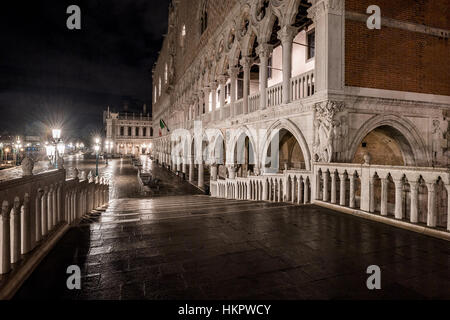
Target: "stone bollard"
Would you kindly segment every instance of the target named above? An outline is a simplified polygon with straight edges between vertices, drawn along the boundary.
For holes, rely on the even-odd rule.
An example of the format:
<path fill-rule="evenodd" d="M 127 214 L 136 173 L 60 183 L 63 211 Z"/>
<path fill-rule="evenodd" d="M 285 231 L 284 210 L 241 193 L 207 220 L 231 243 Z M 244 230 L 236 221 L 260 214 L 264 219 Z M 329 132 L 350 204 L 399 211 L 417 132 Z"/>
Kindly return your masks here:
<path fill-rule="evenodd" d="M 81 173 L 80 180 L 83 181 L 87 179 L 86 176 L 86 171 L 81 171 Z"/>
<path fill-rule="evenodd" d="M 24 197 L 23 208 L 21 212 L 21 222 L 22 220 L 21 229 L 21 253 L 24 254 L 28 253 L 30 251 L 31 241 L 31 229 L 30 227 L 31 223 L 30 208 L 30 197 L 28 193 L 26 193 Z"/>

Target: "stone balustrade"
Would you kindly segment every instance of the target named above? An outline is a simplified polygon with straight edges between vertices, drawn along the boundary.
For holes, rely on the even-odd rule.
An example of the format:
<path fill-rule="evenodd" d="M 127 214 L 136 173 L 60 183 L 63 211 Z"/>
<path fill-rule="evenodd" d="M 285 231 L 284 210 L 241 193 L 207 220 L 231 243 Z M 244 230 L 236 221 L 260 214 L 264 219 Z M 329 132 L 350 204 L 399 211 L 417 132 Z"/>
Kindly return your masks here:
<path fill-rule="evenodd" d="M 313 163 L 311 171 L 284 170 L 282 174 L 265 174 L 258 176 L 211 181 L 211 195 L 220 198 L 243 200 L 257 200 L 279 202 L 290 202 L 299 204 L 314 203 L 319 205 L 327 203 L 340 207 L 344 207 L 384 216 L 390 216 L 397 220 L 450 231 L 450 170 L 443 168 L 404 167 L 358 164 L 334 163 Z"/>
<path fill-rule="evenodd" d="M 211 195 L 215 197 L 222 198 L 242 200 L 269 201 L 278 202 L 308 203 L 311 199 L 310 194 L 310 172 L 304 171 L 286 171 L 282 174 L 266 174 L 259 176 L 249 176 L 245 178 L 240 178 L 210 181 L 210 187 Z"/>
<path fill-rule="evenodd" d="M 255 112 L 255 111 L 259 110 L 260 106 L 260 96 L 259 91 L 258 93 L 251 95 L 248 100 L 249 100 L 248 104 L 249 108 L 249 113 Z"/>
<path fill-rule="evenodd" d="M 267 107 L 273 107 L 282 104 L 283 100 L 283 95 L 282 97 L 283 89 L 283 83 L 280 83 L 267 88 Z"/>
<path fill-rule="evenodd" d="M 408 221 L 415 224 L 421 223 L 429 227 L 438 227 L 445 228 L 450 231 L 450 170 L 443 168 L 403 167 L 392 166 L 318 163 L 314 165 L 315 185 L 315 199 L 321 201 L 357 209 L 371 213 L 379 212 L 381 216 L 392 216 L 398 220 Z"/>
<path fill-rule="evenodd" d="M 239 115 L 243 114 L 243 99 L 238 99 L 240 100 L 235 101 L 235 115 Z"/>
<path fill-rule="evenodd" d="M 45 243 L 53 231 L 63 225 L 75 223 L 84 215 L 106 204 L 109 200 L 109 184 L 102 178 L 93 178 L 91 174 L 87 179 L 84 173 L 79 178 L 77 170 L 74 179 L 66 180 L 66 171 L 61 169 L 2 182 L 0 184 L 0 200 L 2 204 L 0 224 L 0 274 L 8 273 L 16 263 L 23 259 L 25 255 Z"/>
<path fill-rule="evenodd" d="M 291 101 L 295 101 L 314 95 L 314 70 L 310 71 L 302 74 L 295 77 L 291 79 Z"/>

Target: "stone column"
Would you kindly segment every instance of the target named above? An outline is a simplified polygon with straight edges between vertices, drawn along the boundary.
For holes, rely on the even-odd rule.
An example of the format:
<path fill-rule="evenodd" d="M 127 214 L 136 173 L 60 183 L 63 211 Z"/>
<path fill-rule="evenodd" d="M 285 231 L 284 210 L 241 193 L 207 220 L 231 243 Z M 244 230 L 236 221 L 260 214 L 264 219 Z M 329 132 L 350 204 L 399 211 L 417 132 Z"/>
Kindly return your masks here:
<path fill-rule="evenodd" d="M 336 174 L 337 173 L 333 172 L 331 174 L 331 202 L 332 204 L 336 204 L 337 203 L 336 196 L 337 192 L 336 179 Z"/>
<path fill-rule="evenodd" d="M 410 207 L 410 222 L 413 223 L 417 223 L 418 221 L 418 182 L 409 181 L 410 189 L 411 202 Z"/>
<path fill-rule="evenodd" d="M 198 187 L 203 188 L 204 186 L 204 166 L 203 161 L 199 161 L 201 162 L 198 165 Z"/>
<path fill-rule="evenodd" d="M 220 119 L 223 119 L 223 109 L 225 105 L 225 86 L 227 79 L 225 75 L 221 75 L 220 77 L 219 75 L 219 82 L 220 100 Z"/>
<path fill-rule="evenodd" d="M 329 200 L 328 190 L 329 172 L 330 171 L 325 171 L 323 174 L 323 201 L 326 202 Z"/>
<path fill-rule="evenodd" d="M 11 241 L 10 234 L 10 213 L 9 206 L 7 201 L 3 201 L 1 210 L 0 225 L 0 274 L 4 274 L 9 272 L 11 268 L 11 248 L 10 239 Z"/>
<path fill-rule="evenodd" d="M 11 263 L 15 263 L 19 261 L 21 256 L 20 234 L 21 226 L 21 217 L 20 213 L 21 209 L 20 198 L 15 198 L 12 213 L 10 221 L 11 243 Z"/>
<path fill-rule="evenodd" d="M 193 177 L 194 179 L 194 159 L 195 158 L 191 157 L 189 159 L 190 162 L 189 167 L 189 182 L 193 182 L 194 181 Z"/>
<path fill-rule="evenodd" d="M 437 223 L 436 214 L 436 191 L 435 189 L 436 185 L 433 181 L 433 183 L 427 183 L 428 193 L 428 207 L 427 222 L 427 226 L 430 227 L 436 227 Z"/>
<path fill-rule="evenodd" d="M 340 203 L 339 201 L 340 206 L 345 206 L 346 202 L 346 177 L 345 173 L 341 173 L 340 175 L 339 173 L 340 185 Z"/>
<path fill-rule="evenodd" d="M 214 121 L 216 120 L 217 99 L 217 82 L 213 81 L 210 85 L 212 94 L 212 115 L 211 120 Z"/>
<path fill-rule="evenodd" d="M 351 208 L 355 208 L 355 178 L 354 174 L 350 174 L 349 176 L 350 186 L 350 198 L 349 207 Z"/>
<path fill-rule="evenodd" d="M 247 114 L 249 110 L 249 106 L 248 101 L 250 86 L 250 70 L 252 59 L 249 57 L 243 57 L 240 62 L 243 67 L 244 76 L 243 85 L 243 114 Z"/>
<path fill-rule="evenodd" d="M 403 184 L 403 180 L 399 180 L 395 179 L 394 181 L 395 185 L 395 218 L 400 220 L 403 219 L 403 211 L 402 200 Z"/>
<path fill-rule="evenodd" d="M 230 117 L 232 117 L 236 116 L 235 101 L 236 103 L 237 93 L 237 77 L 239 73 L 239 68 L 237 67 L 233 67 L 229 69 L 230 78 L 231 82 L 231 97 L 230 102 L 231 100 L 230 109 Z"/>
<path fill-rule="evenodd" d="M 182 169 L 182 171 L 185 175 L 187 172 L 187 158 L 183 158 Z"/>
<path fill-rule="evenodd" d="M 204 93 L 204 99 L 205 109 L 205 113 L 209 113 L 210 112 L 209 107 L 209 97 L 211 90 L 209 86 L 205 86 L 203 91 Z"/>
<path fill-rule="evenodd" d="M 260 59 L 259 76 L 259 80 L 260 102 L 260 109 L 263 110 L 267 108 L 267 92 L 268 70 L 268 61 L 270 56 L 273 49 L 272 46 L 266 43 L 261 43 L 257 48 L 257 53 Z"/>
<path fill-rule="evenodd" d="M 291 85 L 290 83 L 292 75 L 292 46 L 293 40 L 297 32 L 297 28 L 290 26 L 283 26 L 278 33 L 278 37 L 282 44 L 282 55 L 283 85 L 283 104 L 288 104 L 291 100 Z"/>
<path fill-rule="evenodd" d="M 47 230 L 50 231 L 52 230 L 53 224 L 53 186 L 51 186 L 48 193 L 47 200 Z"/>
<path fill-rule="evenodd" d="M 380 209 L 382 217 L 383 216 L 387 216 L 388 214 L 387 206 L 388 198 L 388 179 L 386 178 L 381 178 L 381 209 Z"/>

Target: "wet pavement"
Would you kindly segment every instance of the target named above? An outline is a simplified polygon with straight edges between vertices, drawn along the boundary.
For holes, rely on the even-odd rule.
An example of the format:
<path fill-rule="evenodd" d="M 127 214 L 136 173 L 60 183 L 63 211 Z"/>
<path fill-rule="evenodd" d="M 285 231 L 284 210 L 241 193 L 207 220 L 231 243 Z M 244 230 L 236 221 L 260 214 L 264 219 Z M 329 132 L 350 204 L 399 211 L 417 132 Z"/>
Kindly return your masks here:
<path fill-rule="evenodd" d="M 202 195 L 166 196 L 155 198 L 122 198 L 128 187 L 132 188 L 133 171 L 129 164 L 117 162 L 110 169 L 116 182 L 117 195 L 105 212 L 91 217 L 69 231 L 55 248 L 42 262 L 16 295 L 16 299 L 222 299 L 450 299 L 450 246 L 448 242 L 431 238 L 415 233 L 336 212 L 315 206 L 299 206 L 287 204 L 216 199 Z M 81 290 L 69 291 L 66 286 L 68 265 L 79 265 L 82 275 Z M 368 290 L 366 284 L 369 275 L 365 272 L 370 265 L 378 265 L 381 269 L 381 290 Z M 178 179 L 160 167 L 150 167 L 154 174 L 169 180 L 168 186 Z M 181 190 L 173 187 L 176 193 Z"/>

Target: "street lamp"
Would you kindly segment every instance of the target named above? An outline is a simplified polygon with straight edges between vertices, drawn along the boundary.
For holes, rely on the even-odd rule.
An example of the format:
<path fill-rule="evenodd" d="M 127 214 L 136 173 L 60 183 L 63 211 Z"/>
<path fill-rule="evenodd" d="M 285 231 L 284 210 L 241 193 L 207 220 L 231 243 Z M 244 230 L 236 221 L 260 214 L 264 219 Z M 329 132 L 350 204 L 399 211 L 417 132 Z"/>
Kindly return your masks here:
<path fill-rule="evenodd" d="M 58 145 L 61 141 L 61 129 L 52 129 L 53 145 L 54 145 L 55 159 L 54 158 L 55 164 L 55 168 L 58 169 L 58 149 L 61 149 L 60 147 L 58 148 Z M 64 150 L 63 151 L 64 153 Z"/>
<path fill-rule="evenodd" d="M 94 149 L 96 153 L 96 176 L 98 176 L 98 167 L 99 157 L 100 145 L 98 144 L 96 144 L 94 148 Z"/>

